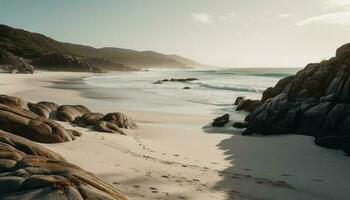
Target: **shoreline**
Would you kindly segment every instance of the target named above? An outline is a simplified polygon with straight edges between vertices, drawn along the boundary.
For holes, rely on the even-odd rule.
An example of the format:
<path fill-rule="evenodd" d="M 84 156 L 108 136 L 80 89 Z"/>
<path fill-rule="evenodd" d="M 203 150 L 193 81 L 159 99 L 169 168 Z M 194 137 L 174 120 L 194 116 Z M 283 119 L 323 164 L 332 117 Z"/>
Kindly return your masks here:
<path fill-rule="evenodd" d="M 264 137 L 246 137 L 240 136 L 240 131 L 232 128 L 221 129 L 205 127 L 216 114 L 208 112 L 198 112 L 202 109 L 211 109 L 203 105 L 199 105 L 156 95 L 149 97 L 144 93 L 137 91 L 118 90 L 121 94 L 118 98 L 107 101 L 100 98 L 95 99 L 87 98 L 81 94 L 90 88 L 82 85 L 76 88 L 64 87 L 64 83 L 71 84 L 66 79 L 79 79 L 83 76 L 94 75 L 89 73 L 74 73 L 40 72 L 33 75 L 18 75 L 0 74 L 0 87 L 3 94 L 18 96 L 30 101 L 51 101 L 61 104 L 84 104 L 93 110 L 105 113 L 112 111 L 120 111 L 124 112 L 133 118 L 140 127 L 135 130 L 126 130 L 127 136 L 114 135 L 106 133 L 98 133 L 82 128 L 73 127 L 84 132 L 83 137 L 71 142 L 56 144 L 44 144 L 44 146 L 60 154 L 69 161 L 99 176 L 113 184 L 133 199 L 254 199 L 258 198 L 275 199 L 346 199 L 350 194 L 346 180 L 350 179 L 349 175 L 334 172 L 345 172 L 350 163 L 347 158 L 338 152 L 318 147 L 312 144 L 311 137 L 294 135 Z M 164 104 L 156 108 L 139 109 L 148 106 L 143 101 L 155 99 Z M 336 191 L 330 192 L 329 188 L 334 185 L 338 186 Z M 132 99 L 141 96 L 146 98 L 139 100 Z M 72 127 L 66 123 L 60 123 L 67 127 Z"/>

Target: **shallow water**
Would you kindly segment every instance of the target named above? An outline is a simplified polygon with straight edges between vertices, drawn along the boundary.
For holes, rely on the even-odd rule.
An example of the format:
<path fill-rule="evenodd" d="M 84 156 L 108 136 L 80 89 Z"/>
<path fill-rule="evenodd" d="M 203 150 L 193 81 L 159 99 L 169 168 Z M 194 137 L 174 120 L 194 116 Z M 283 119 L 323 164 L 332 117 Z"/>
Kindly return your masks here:
<path fill-rule="evenodd" d="M 83 79 L 87 84 L 93 86 L 100 88 L 122 88 L 137 89 L 155 93 L 197 103 L 221 106 L 230 106 L 238 96 L 244 96 L 253 99 L 260 99 L 262 93 L 266 88 L 274 86 L 280 79 L 295 73 L 299 68 L 250 68 L 246 69 L 232 68 L 224 68 L 222 69 L 190 69 L 186 70 L 180 69 L 152 69 L 147 71 L 127 72 L 121 72 L 105 75 L 90 77 Z M 165 82 L 162 84 L 153 84 L 156 80 L 170 79 L 173 78 L 196 78 L 200 80 L 185 83 L 177 82 Z M 184 90 L 183 87 L 190 87 L 190 90 Z"/>

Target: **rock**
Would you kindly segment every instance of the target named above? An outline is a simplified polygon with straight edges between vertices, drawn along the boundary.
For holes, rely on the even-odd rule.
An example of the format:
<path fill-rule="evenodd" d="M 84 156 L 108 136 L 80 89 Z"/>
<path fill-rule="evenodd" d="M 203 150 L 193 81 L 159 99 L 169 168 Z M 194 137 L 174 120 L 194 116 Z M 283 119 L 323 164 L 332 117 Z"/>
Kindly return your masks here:
<path fill-rule="evenodd" d="M 3 131 L 0 130 L 0 159 L 4 159 L 19 160 L 21 156 L 25 155 L 23 154 L 30 155 L 34 155 L 44 157 L 53 160 L 62 161 L 66 161 L 63 157 L 56 153 L 44 147 L 25 138 Z"/>
<path fill-rule="evenodd" d="M 162 82 L 169 82 L 169 80 L 167 79 L 163 79 Z"/>
<path fill-rule="evenodd" d="M 247 128 L 248 127 L 248 123 L 246 122 L 235 122 L 234 124 L 233 122 L 233 127 L 240 129 Z"/>
<path fill-rule="evenodd" d="M 29 110 L 33 112 L 42 117 L 49 118 L 51 113 L 55 111 L 56 111 L 59 106 L 55 103 L 50 102 L 46 102 L 42 101 L 44 102 L 39 102 L 35 104 L 33 103 L 28 103 L 28 106 Z"/>
<path fill-rule="evenodd" d="M 28 61 L 21 57 L 15 55 L 1 48 L 0 49 L 0 70 L 7 72 L 14 73 L 33 74 L 34 72 L 34 68 Z"/>
<path fill-rule="evenodd" d="M 180 78 L 176 79 L 172 78 L 171 80 L 170 78 L 170 82 L 188 82 L 198 80 L 197 78 Z"/>
<path fill-rule="evenodd" d="M 152 84 L 160 84 L 164 83 L 160 80 L 157 81 Z"/>
<path fill-rule="evenodd" d="M 61 121 L 68 122 L 72 122 L 74 121 L 76 117 L 80 117 L 84 115 L 84 114 L 91 113 L 91 111 L 86 107 L 82 105 L 65 105 L 61 106 L 57 109 L 56 118 Z"/>
<path fill-rule="evenodd" d="M 126 135 L 124 131 L 123 131 L 114 123 L 106 121 L 99 121 L 95 123 L 93 129 L 100 132 L 117 133 L 122 135 Z"/>
<path fill-rule="evenodd" d="M 101 121 L 105 121 L 110 122 L 116 125 L 117 127 L 122 128 L 129 129 L 133 129 L 137 127 L 136 123 L 129 117 L 124 114 L 119 112 L 114 112 L 116 113 L 109 113 L 104 116 Z"/>
<path fill-rule="evenodd" d="M 317 63 L 308 64 L 305 68 L 293 75 L 280 80 L 275 87 L 271 87 L 264 91 L 260 103 L 261 105 L 251 109 L 251 113 L 246 118 L 248 127 L 244 134 L 250 134 L 254 133 L 266 135 L 267 134 L 280 134 L 293 133 L 309 135 L 315 137 L 315 143 L 320 146 L 328 148 L 340 149 L 349 154 L 350 144 L 350 73 L 350 44 L 346 44 L 337 50 L 336 57 Z M 253 102 L 245 100 L 236 109 L 245 109 Z"/>
<path fill-rule="evenodd" d="M 221 116 L 214 119 L 212 123 L 212 126 L 215 127 L 222 127 L 226 125 L 229 121 L 230 114 L 229 116 L 229 114 L 225 114 Z"/>
<path fill-rule="evenodd" d="M 241 111 L 242 110 L 246 111 L 251 112 L 262 104 L 261 101 L 257 100 L 246 99 L 246 100 L 241 101 L 241 102 L 236 108 L 237 111 Z"/>
<path fill-rule="evenodd" d="M 71 141 L 76 138 L 71 132 L 67 131 L 64 127 L 57 123 L 49 119 L 44 118 L 39 116 L 34 113 L 24 109 L 16 107 L 10 107 L 0 103 L 0 129 L 7 131 L 37 142 L 46 143 L 55 143 Z"/>
<path fill-rule="evenodd" d="M 43 147 L 24 138 L 6 132 L 0 131 L 0 164 L 5 160 L 11 165 L 3 165 L 0 171 L 0 199 L 6 200 L 21 199 L 41 200 L 44 199 L 64 199 L 68 200 L 73 199 L 81 200 L 86 199 L 125 200 L 129 199 L 112 186 L 90 173 L 85 171 L 77 166 L 69 163 L 59 155 Z"/>
<path fill-rule="evenodd" d="M 26 101 L 18 97 L 9 96 L 5 95 L 0 95 L 0 104 L 3 104 L 7 106 L 12 107 L 25 108 L 27 103 Z"/>
<path fill-rule="evenodd" d="M 103 114 L 101 113 L 86 113 L 85 115 L 79 116 L 74 119 L 73 123 L 77 124 L 78 126 L 85 127 L 92 125 L 93 125 L 97 122 L 103 118 Z"/>
<path fill-rule="evenodd" d="M 239 96 L 241 97 L 237 97 L 234 103 L 234 105 L 240 105 L 245 99 L 245 97 Z"/>
<path fill-rule="evenodd" d="M 189 87 L 185 87 L 182 89 L 192 89 Z"/>

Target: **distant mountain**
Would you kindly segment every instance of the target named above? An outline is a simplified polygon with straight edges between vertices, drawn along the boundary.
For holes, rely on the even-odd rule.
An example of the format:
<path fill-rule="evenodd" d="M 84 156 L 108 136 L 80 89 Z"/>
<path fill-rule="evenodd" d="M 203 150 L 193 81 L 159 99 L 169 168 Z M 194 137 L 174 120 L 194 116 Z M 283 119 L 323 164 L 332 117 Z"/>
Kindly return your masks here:
<path fill-rule="evenodd" d="M 194 61 L 177 55 L 167 55 L 151 51 L 138 51 L 126 49 L 108 47 L 100 48 L 96 48 L 88 46 L 68 43 L 59 42 L 41 34 L 29 32 L 21 29 L 17 29 L 4 25 L 0 25 L 0 50 L 9 52 L 9 55 L 13 55 L 24 59 L 36 68 L 48 70 L 79 71 L 92 71 L 97 72 L 119 70 L 128 70 L 144 68 L 158 68 L 162 67 L 175 68 L 187 68 L 200 65 Z"/>

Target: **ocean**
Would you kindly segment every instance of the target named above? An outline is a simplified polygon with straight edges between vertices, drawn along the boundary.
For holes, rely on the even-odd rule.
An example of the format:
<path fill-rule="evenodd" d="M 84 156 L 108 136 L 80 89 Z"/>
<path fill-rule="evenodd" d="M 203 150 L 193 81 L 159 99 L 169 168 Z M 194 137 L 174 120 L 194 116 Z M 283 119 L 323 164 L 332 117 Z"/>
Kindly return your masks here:
<path fill-rule="evenodd" d="M 263 91 L 267 88 L 273 86 L 282 78 L 296 73 L 301 68 L 228 68 L 206 69 L 152 69 L 143 71 L 127 72 L 121 72 L 85 78 L 84 81 L 89 85 L 99 88 L 112 88 L 135 89 L 141 90 L 188 101 L 203 104 L 207 104 L 219 106 L 225 106 L 232 105 L 238 96 L 242 96 L 253 99 L 260 99 Z M 167 79 L 172 78 L 197 78 L 198 80 L 186 83 L 178 82 L 165 82 L 162 84 L 152 84 L 158 80 Z M 191 89 L 185 90 L 184 87 L 190 87 Z"/>

